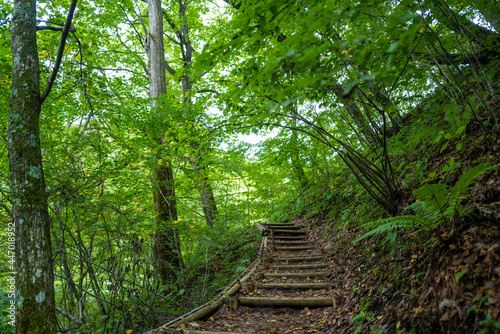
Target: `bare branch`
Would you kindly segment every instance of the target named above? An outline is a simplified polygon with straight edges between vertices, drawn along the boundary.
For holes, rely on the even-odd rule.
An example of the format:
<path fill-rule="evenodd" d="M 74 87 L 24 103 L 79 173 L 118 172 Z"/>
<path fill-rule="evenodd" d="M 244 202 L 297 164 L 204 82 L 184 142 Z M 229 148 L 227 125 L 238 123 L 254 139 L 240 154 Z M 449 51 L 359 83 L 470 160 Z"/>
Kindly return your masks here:
<path fill-rule="evenodd" d="M 54 82 L 58 72 L 61 63 L 68 34 L 69 34 L 74 13 L 78 0 L 72 0 L 69 10 L 64 28 L 61 35 L 61 39 L 55 64 L 53 70 L 46 87 L 40 99 L 40 104 L 44 104 L 43 103 L 49 94 Z"/>

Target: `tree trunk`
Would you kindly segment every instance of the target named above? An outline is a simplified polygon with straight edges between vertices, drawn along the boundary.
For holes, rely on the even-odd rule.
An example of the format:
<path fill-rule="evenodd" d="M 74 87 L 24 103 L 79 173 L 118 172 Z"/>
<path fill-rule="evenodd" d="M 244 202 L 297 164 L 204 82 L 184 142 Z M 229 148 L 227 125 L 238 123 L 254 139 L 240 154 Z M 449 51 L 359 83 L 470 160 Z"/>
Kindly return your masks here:
<path fill-rule="evenodd" d="M 205 167 L 201 167 L 197 165 L 195 161 L 191 160 L 190 161 L 197 178 L 199 192 L 202 200 L 202 204 L 206 222 L 208 226 L 212 227 L 218 216 L 218 212 L 214 195 L 210 184 L 207 176 L 203 175 L 205 171 Z"/>
<path fill-rule="evenodd" d="M 163 285 L 169 285 L 175 277 L 175 271 L 180 265 L 182 261 L 180 246 L 179 237 L 172 225 L 173 221 L 177 220 L 177 215 L 174 183 L 172 166 L 169 160 L 158 154 L 157 161 L 163 158 L 164 163 L 156 165 L 152 172 L 153 184 L 153 191 L 157 230 L 155 233 L 154 241 L 155 254 L 157 262 L 157 271 Z M 153 108 L 157 108 L 160 104 L 155 99 L 161 95 L 166 94 L 166 89 L 165 66 L 163 36 L 163 19 L 162 14 L 161 1 L 157 0 L 148 0 L 149 20 L 149 32 L 147 45 L 150 65 L 149 71 L 150 79 L 150 97 L 152 100 L 151 104 Z M 164 137 L 163 135 L 156 139 L 159 146 L 164 145 Z"/>
<path fill-rule="evenodd" d="M 299 157 L 298 142 L 297 133 L 294 131 L 292 131 L 291 140 L 292 145 L 294 145 L 291 153 L 291 157 L 292 167 L 293 173 L 298 180 L 302 191 L 306 190 L 309 186 L 309 181 L 304 171 L 301 163 Z M 293 125 L 296 129 L 297 125 L 296 119 L 297 115 L 297 111 L 295 105 L 292 105 L 291 111 L 292 117 L 294 117 L 293 121 Z"/>
<path fill-rule="evenodd" d="M 18 308 L 16 312 L 16 333 L 56 333 L 57 329 L 55 306 L 53 264 L 50 231 L 50 223 L 42 162 L 42 158 L 39 135 L 39 117 L 41 109 L 39 78 L 39 66 L 36 36 L 36 0 L 16 0 L 14 4 L 11 33 L 11 43 L 13 63 L 13 71 L 9 115 L 8 136 L 9 164 L 13 206 L 12 210 L 15 235 L 16 304 Z M 14 273 L 14 265 L 10 270 Z"/>
<path fill-rule="evenodd" d="M 377 135 L 370 127 L 369 123 L 363 114 L 359 107 L 355 102 L 348 98 L 344 98 L 342 97 L 344 90 L 341 85 L 337 84 L 333 84 L 331 89 L 334 94 L 341 100 L 348 113 L 358 129 L 363 135 L 370 144 L 378 147 L 381 146 L 380 141 Z"/>

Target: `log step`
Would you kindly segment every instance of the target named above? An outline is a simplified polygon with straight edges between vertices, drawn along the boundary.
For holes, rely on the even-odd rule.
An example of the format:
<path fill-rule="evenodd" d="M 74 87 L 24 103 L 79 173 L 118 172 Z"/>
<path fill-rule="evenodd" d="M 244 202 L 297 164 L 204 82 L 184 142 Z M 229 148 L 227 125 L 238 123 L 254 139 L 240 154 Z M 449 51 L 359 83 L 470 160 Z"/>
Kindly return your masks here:
<path fill-rule="evenodd" d="M 269 227 L 273 227 L 288 226 L 295 226 L 295 224 L 293 223 L 283 223 L 279 224 L 275 223 L 263 223 L 262 225 Z"/>
<path fill-rule="evenodd" d="M 275 235 L 282 234 L 299 235 L 304 235 L 307 233 L 303 231 L 288 230 L 278 229 L 275 230 L 273 230 Z"/>
<path fill-rule="evenodd" d="M 184 329 L 180 329 L 178 330 L 170 330 L 166 333 L 169 334 L 243 334 L 239 332 L 222 332 L 204 331 L 190 330 Z"/>
<path fill-rule="evenodd" d="M 309 256 L 307 257 L 289 257 L 273 258 L 273 260 L 280 261 L 296 262 L 307 261 L 317 261 L 322 260 L 325 258 L 322 256 Z"/>
<path fill-rule="evenodd" d="M 325 268 L 329 266 L 328 264 L 312 264 L 308 265 L 288 265 L 272 266 L 273 269 L 314 269 Z"/>
<path fill-rule="evenodd" d="M 301 307 L 299 308 L 307 307 L 311 308 L 316 307 L 326 307 L 334 305 L 334 297 L 321 297 L 299 298 L 279 298 L 253 297 L 239 297 L 240 305 L 252 307 Z"/>
<path fill-rule="evenodd" d="M 275 240 L 307 240 L 305 236 L 277 236 L 276 235 Z"/>
<path fill-rule="evenodd" d="M 275 247 L 276 250 L 281 251 L 301 251 L 313 249 L 315 247 L 309 246 L 305 246 L 301 247 Z"/>
<path fill-rule="evenodd" d="M 307 241 L 277 241 L 276 239 L 275 244 L 278 245 L 301 245 L 308 244 L 311 242 Z"/>
<path fill-rule="evenodd" d="M 262 289 L 323 289 L 328 287 L 328 283 L 269 283 L 267 284 L 257 284 L 256 287 Z"/>
<path fill-rule="evenodd" d="M 278 229 L 289 230 L 300 230 L 303 228 L 299 226 L 268 226 L 268 228 L 276 230 Z"/>
<path fill-rule="evenodd" d="M 330 272 L 315 272 L 297 273 L 293 273 L 287 272 L 289 273 L 264 273 L 263 276 L 267 278 L 276 277 L 303 277 L 307 278 L 318 277 L 326 277 L 332 275 L 332 273 Z"/>

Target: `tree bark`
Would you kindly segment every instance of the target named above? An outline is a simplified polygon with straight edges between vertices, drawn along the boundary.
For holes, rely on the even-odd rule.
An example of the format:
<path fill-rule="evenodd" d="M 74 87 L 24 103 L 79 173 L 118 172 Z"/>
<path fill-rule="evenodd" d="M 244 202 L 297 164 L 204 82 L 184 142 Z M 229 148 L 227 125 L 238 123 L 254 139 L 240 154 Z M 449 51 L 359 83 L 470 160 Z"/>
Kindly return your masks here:
<path fill-rule="evenodd" d="M 192 166 L 197 178 L 199 191 L 202 202 L 203 210 L 206 222 L 208 226 L 212 227 L 218 216 L 218 212 L 214 195 L 209 181 L 207 176 L 203 175 L 206 169 L 207 168 L 198 166 L 196 162 L 192 160 L 189 160 Z"/>
<path fill-rule="evenodd" d="M 156 222 L 157 230 L 154 237 L 154 248 L 157 265 L 157 272 L 163 285 L 169 285 L 175 278 L 175 271 L 180 265 L 182 260 L 179 237 L 172 225 L 173 221 L 177 220 L 177 214 L 173 173 L 171 162 L 159 153 L 157 156 L 157 162 L 162 158 L 165 163 L 156 165 L 152 172 L 153 184 L 153 193 L 156 216 Z M 165 60 L 164 55 L 163 28 L 163 14 L 160 0 L 148 0 L 149 20 L 149 33 L 147 39 L 147 46 L 149 58 L 150 91 L 151 107 L 159 109 L 165 105 L 160 105 L 156 99 L 160 96 L 166 94 Z M 156 139 L 159 146 L 165 145 L 163 134 Z M 158 112 L 165 113 L 160 110 Z"/>
<path fill-rule="evenodd" d="M 17 306 L 16 317 L 16 333 L 56 333 L 57 329 L 55 306 L 53 265 L 48 208 L 39 135 L 39 117 L 41 110 L 39 75 L 39 65 L 36 36 L 36 0 L 16 0 L 14 4 L 11 33 L 11 44 L 13 63 L 13 71 L 9 113 L 8 136 L 9 164 L 13 206 L 12 210 L 15 233 L 16 302 Z"/>

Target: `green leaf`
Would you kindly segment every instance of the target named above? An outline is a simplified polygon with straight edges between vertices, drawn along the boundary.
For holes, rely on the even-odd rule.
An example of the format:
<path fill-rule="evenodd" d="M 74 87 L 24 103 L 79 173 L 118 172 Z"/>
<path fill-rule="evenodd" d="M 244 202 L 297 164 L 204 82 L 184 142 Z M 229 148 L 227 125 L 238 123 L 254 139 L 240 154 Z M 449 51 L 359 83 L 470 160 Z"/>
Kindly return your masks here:
<path fill-rule="evenodd" d="M 455 279 L 457 283 L 458 283 L 460 279 L 466 272 L 467 271 L 460 271 L 456 273 L 455 274 Z"/>

